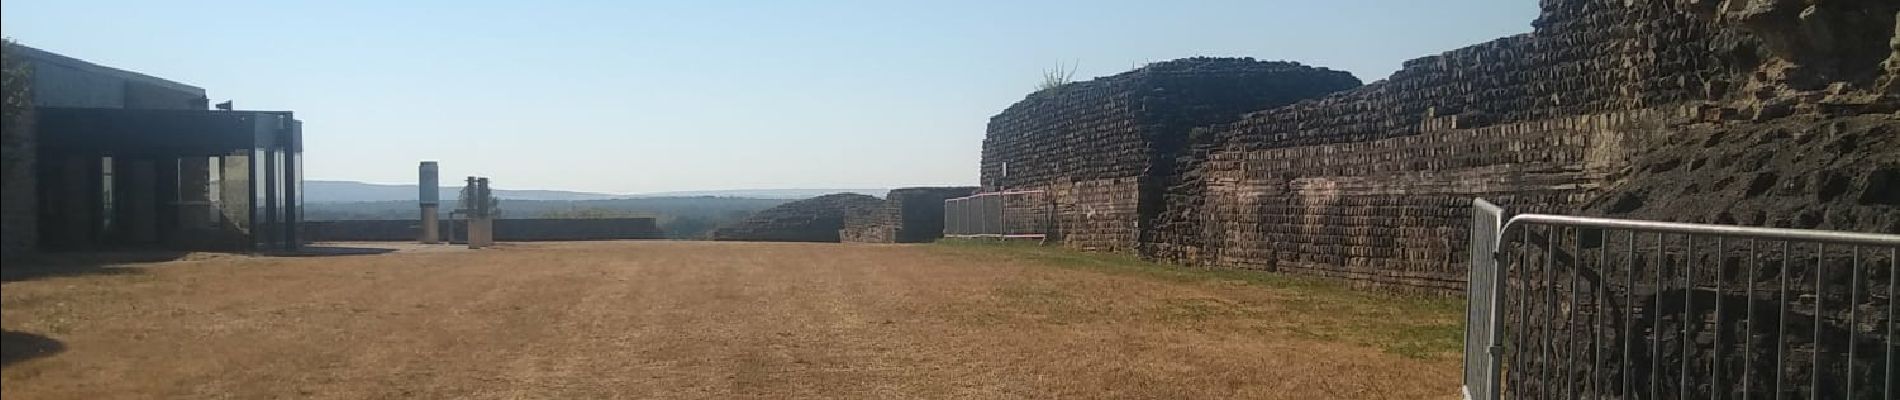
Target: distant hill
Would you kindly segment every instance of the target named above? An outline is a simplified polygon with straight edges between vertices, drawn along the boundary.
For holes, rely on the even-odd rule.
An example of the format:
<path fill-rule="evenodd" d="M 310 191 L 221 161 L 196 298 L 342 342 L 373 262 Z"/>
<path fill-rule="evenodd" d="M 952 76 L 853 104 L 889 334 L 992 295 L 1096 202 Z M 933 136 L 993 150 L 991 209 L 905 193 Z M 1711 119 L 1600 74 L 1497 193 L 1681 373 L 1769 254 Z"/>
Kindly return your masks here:
<path fill-rule="evenodd" d="M 304 185 L 304 202 L 362 202 L 416 200 L 418 195 L 416 185 L 410 184 L 377 184 L 349 181 L 305 180 Z M 552 190 L 512 190 L 498 188 L 494 190 L 497 197 L 514 200 L 599 200 L 634 197 L 628 195 Z M 441 189 L 441 198 L 446 202 L 452 202 L 457 198 L 461 185 L 445 186 Z"/>
<path fill-rule="evenodd" d="M 829 194 L 844 193 L 848 192 L 880 197 L 885 196 L 890 189 L 737 189 L 733 190 L 684 191 L 645 193 L 636 195 L 631 197 L 698 197 L 703 196 L 793 200 L 810 198 Z"/>
<path fill-rule="evenodd" d="M 702 238 L 715 227 L 736 222 L 758 211 L 779 205 L 791 200 L 729 197 L 643 197 L 638 198 L 591 200 L 520 200 L 504 198 L 500 203 L 501 218 L 555 218 L 576 219 L 632 217 L 653 217 L 668 237 L 684 239 Z M 419 217 L 414 199 L 400 200 L 337 202 L 306 202 L 303 212 L 306 220 L 316 221 L 337 220 L 413 220 Z M 455 199 L 448 198 L 441 205 L 442 218 L 448 218 L 448 211 L 458 208 Z"/>
<path fill-rule="evenodd" d="M 496 188 L 495 195 L 506 200 L 545 200 L 556 201 L 601 200 L 640 198 L 711 197 L 726 197 L 783 200 L 798 200 L 829 194 L 848 192 L 883 197 L 890 189 L 748 189 L 658 192 L 635 194 L 621 194 L 552 190 L 515 190 Z M 412 184 L 378 184 L 350 181 L 305 180 L 304 185 L 304 201 L 311 203 L 406 201 L 415 201 L 417 194 L 416 186 Z M 442 200 L 452 203 L 461 185 L 443 186 L 441 193 Z"/>

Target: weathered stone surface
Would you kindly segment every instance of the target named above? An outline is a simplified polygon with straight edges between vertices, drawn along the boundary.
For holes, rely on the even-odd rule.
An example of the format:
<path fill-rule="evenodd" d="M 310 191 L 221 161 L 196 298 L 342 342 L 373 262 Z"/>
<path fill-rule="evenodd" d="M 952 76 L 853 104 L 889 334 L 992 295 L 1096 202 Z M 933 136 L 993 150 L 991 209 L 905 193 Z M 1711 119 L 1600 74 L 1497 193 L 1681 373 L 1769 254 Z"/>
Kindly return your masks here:
<path fill-rule="evenodd" d="M 1579 209 L 1582 214 L 1665 221 L 1889 233 L 1900 233 L 1900 118 L 1885 113 L 1845 117 L 1793 117 L 1767 123 L 1727 124 L 1696 124 L 1679 127 L 1669 135 L 1652 135 L 1647 141 L 1632 145 L 1643 149 L 1605 178 L 1609 183 Z"/>
<path fill-rule="evenodd" d="M 1900 68 L 1900 38 L 1894 34 L 1899 1 L 1547 0 L 1531 32 L 1409 61 L 1387 80 L 1197 128 L 1183 150 L 1155 144 L 1091 138 L 1054 150 L 1011 144 L 1052 157 L 1088 153 L 1120 167 L 1054 163 L 1053 179 L 1031 180 L 1060 199 L 1061 239 L 1072 246 L 1118 250 L 1132 238 L 1146 257 L 1188 265 L 1267 270 L 1339 278 L 1359 287 L 1453 295 L 1464 289 L 1472 198 L 1483 197 L 1518 213 L 1597 214 L 1676 221 L 1900 233 Z M 1846 393 L 1848 343 L 1859 343 L 1852 380 L 1869 382 L 1890 373 L 1876 363 L 1880 332 L 1894 297 L 1885 268 L 1868 268 L 1855 275 L 1852 255 L 1837 247 L 1817 266 L 1811 244 L 1790 254 L 1741 252 L 1739 242 L 1718 253 L 1707 242 L 1695 256 L 1679 241 L 1666 254 L 1634 260 L 1556 250 L 1567 265 L 1519 264 L 1520 273 L 1571 274 L 1593 279 L 1584 287 L 1555 276 L 1519 275 L 1508 291 L 1584 294 L 1575 304 L 1552 296 L 1551 307 L 1506 317 L 1521 351 L 1554 350 L 1565 359 L 1516 358 L 1508 368 L 1514 394 L 1645 399 L 1650 389 L 1667 396 L 1708 397 L 1717 390 L 1737 394 L 1745 370 L 1755 379 L 1780 372 L 1788 395 L 1819 391 L 1822 398 L 1878 398 L 1875 390 Z M 1591 384 L 1627 378 L 1574 357 L 1622 354 L 1620 335 L 1632 333 L 1634 364 L 1659 363 L 1661 370 L 1632 369 L 1633 392 Z M 1767 289 L 1788 278 L 1789 313 L 1738 318 L 1750 305 L 1777 306 Z M 1179 155 L 1170 165 L 1112 154 L 1143 152 Z M 1602 278 L 1626 276 L 1635 267 L 1637 275 L 1669 277 L 1663 281 L 1609 282 Z M 1785 364 L 1772 364 L 1777 342 L 1788 342 Z M 1694 378 L 1686 389 L 1671 379 L 1685 367 Z M 1791 273 L 1772 268 L 1783 258 L 1798 260 Z M 1863 254 L 1873 266 L 1892 262 L 1883 255 Z M 1087 116 L 1077 127 L 1119 120 Z M 1770 330 L 1785 319 L 1792 334 Z M 992 170 L 986 141 L 986 179 Z M 1619 325 L 1625 315 L 1640 325 Z"/>
<path fill-rule="evenodd" d="M 1678 221 L 1900 233 L 1900 68 L 1900 38 L 1894 34 L 1899 1 L 1548 0 L 1530 32 L 1411 61 L 1387 80 L 1197 128 L 1183 147 L 1103 135 L 1046 142 L 998 140 L 1003 132 L 1120 132 L 1071 128 L 1127 125 L 1123 116 L 1061 113 L 1063 98 L 1032 103 L 1034 114 L 1067 116 L 1045 127 L 1012 128 L 1009 111 L 994 120 L 985 149 L 985 184 L 1047 191 L 1057 200 L 1060 240 L 1074 247 L 1123 250 L 1135 245 L 1144 256 L 1182 264 L 1266 270 L 1340 278 L 1361 287 L 1455 295 L 1464 288 L 1471 198 L 1483 197 L 1519 213 L 1583 213 Z M 1599 279 L 1628 273 L 1610 266 L 1629 265 L 1641 276 L 1696 277 L 1692 282 L 1590 282 L 1582 301 L 1508 318 L 1519 333 L 1550 334 L 1575 355 L 1591 354 L 1633 331 L 1639 364 L 1657 361 L 1663 370 L 1633 369 L 1638 394 L 1583 384 L 1625 378 L 1587 363 L 1520 359 L 1511 365 L 1513 392 L 1559 396 L 1588 389 L 1600 397 L 1644 398 L 1647 390 L 1704 397 L 1717 390 L 1740 391 L 1702 378 L 1719 371 L 1727 384 L 1776 372 L 1786 375 L 1789 395 L 1819 390 L 1826 398 L 1876 398 L 1877 391 L 1844 392 L 1846 343 L 1860 343 L 1853 379 L 1866 383 L 1891 372 L 1873 363 L 1879 330 L 1894 296 L 1883 284 L 1894 272 L 1870 267 L 1856 277 L 1846 249 L 1833 249 L 1823 265 L 1798 264 L 1786 275 L 1771 267 L 1782 258 L 1813 259 L 1812 246 L 1793 255 L 1710 250 L 1707 242 L 1697 256 L 1680 247 L 1645 260 L 1562 253 L 1577 264 L 1554 267 L 1529 262 L 1520 268 Z M 1772 298 L 1744 287 L 1776 284 L 1790 280 L 1787 336 L 1769 330 L 1783 315 L 1755 315 L 1742 324 L 1733 313 Z M 1578 286 L 1547 276 L 1512 281 L 1513 291 L 1567 292 Z M 1684 368 L 1697 377 L 1687 389 L 1648 375 L 1671 376 Z M 1791 342 L 1784 365 L 1769 364 L 1775 342 Z M 1627 327 L 1597 316 L 1629 316 L 1643 326 Z M 1010 177 L 999 180 L 995 161 L 1012 161 Z M 1560 366 L 1581 366 L 1575 377 L 1555 378 Z M 1609 341 L 1585 343 L 1580 338 L 1606 330 Z M 1172 163 L 1122 154 L 1176 155 Z M 1708 348 L 1726 348 L 1718 367 Z M 1866 255 L 1874 266 L 1892 261 Z M 1034 168 L 1018 175 L 1016 162 Z"/>
<path fill-rule="evenodd" d="M 761 211 L 741 221 L 714 231 L 712 239 L 720 241 L 775 241 L 798 242 L 841 242 L 840 232 L 844 227 L 845 216 L 863 209 L 873 209 L 881 206 L 884 202 L 877 197 L 853 193 L 838 193 L 787 203 Z"/>
<path fill-rule="evenodd" d="M 881 206 L 861 209 L 845 215 L 843 228 L 840 233 L 841 240 L 847 242 L 892 243 L 918 243 L 932 241 L 943 236 L 944 200 L 974 194 L 978 187 L 911 187 L 890 190 Z"/>
<path fill-rule="evenodd" d="M 1461 288 L 1469 199 L 1482 196 L 1518 212 L 1575 213 L 1588 202 L 1616 203 L 1669 181 L 1627 173 L 1632 161 L 1686 149 L 1654 146 L 1660 140 L 1698 131 L 1754 132 L 1754 125 L 1795 124 L 1797 130 L 1827 126 L 1829 120 L 1867 113 L 1890 113 L 1900 101 L 1876 85 L 1892 52 L 1894 2 L 1831 2 L 1802 20 L 1800 2 L 1758 1 L 1745 8 L 1721 8 L 1709 1 L 1561 1 L 1546 1 L 1535 31 L 1411 61 L 1390 79 L 1318 99 L 1250 114 L 1235 122 L 1207 127 L 1180 160 L 1150 240 L 1143 241 L 1145 255 L 1181 263 L 1279 270 L 1345 278 L 1364 286 L 1454 294 Z M 1893 207 L 1877 200 L 1861 205 L 1842 200 L 1815 205 L 1846 221 L 1826 227 L 1866 230 L 1889 229 Z M 1720 210 L 1693 210 L 1693 218 L 1660 215 L 1690 209 L 1686 204 L 1639 217 L 1766 224 L 1801 214 L 1720 217 Z M 1814 161 L 1767 164 L 1744 173 L 1806 176 L 1844 166 Z M 1771 152 L 1790 138 L 1771 138 L 1706 162 Z M 1879 164 L 1852 166 L 1843 182 L 1869 182 L 1886 169 Z M 1899 150 L 1860 148 L 1852 159 L 1885 164 Z M 1892 115 L 1861 117 L 1864 132 L 1889 132 Z M 1689 198 L 1724 198 L 1746 192 L 1746 185 L 1730 183 L 1716 195 Z M 1857 191 L 1884 193 L 1878 184 Z"/>
<path fill-rule="evenodd" d="M 1152 64 L 1121 74 L 1035 92 L 991 119 L 983 145 L 982 182 L 986 189 L 1045 190 L 1058 208 L 1056 225 L 1068 246 L 1125 252 L 1134 249 L 1141 233 L 1139 221 L 1159 210 L 1159 186 L 1172 172 L 1175 158 L 1193 127 L 1232 120 L 1244 112 L 1273 107 L 1360 85 L 1350 74 L 1286 62 L 1264 62 L 1241 58 L 1191 58 Z"/>

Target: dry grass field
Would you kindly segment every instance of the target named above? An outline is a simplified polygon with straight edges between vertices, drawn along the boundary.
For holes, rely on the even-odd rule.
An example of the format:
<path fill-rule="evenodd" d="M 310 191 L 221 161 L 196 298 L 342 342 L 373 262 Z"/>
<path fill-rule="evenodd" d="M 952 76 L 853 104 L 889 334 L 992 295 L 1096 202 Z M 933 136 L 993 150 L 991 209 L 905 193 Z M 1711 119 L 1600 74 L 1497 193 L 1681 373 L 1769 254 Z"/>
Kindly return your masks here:
<path fill-rule="evenodd" d="M 1457 397 L 1458 306 L 1452 302 L 1379 296 L 1273 275 L 1164 268 L 1125 258 L 1018 245 L 976 244 L 890 245 L 675 242 L 524 243 L 486 250 L 409 249 L 385 254 L 296 257 L 205 255 L 48 275 L 15 275 L 0 290 L 6 350 L 0 395 L 12 399 L 196 398 L 262 399 L 275 398 L 1138 398 L 1403 399 Z"/>

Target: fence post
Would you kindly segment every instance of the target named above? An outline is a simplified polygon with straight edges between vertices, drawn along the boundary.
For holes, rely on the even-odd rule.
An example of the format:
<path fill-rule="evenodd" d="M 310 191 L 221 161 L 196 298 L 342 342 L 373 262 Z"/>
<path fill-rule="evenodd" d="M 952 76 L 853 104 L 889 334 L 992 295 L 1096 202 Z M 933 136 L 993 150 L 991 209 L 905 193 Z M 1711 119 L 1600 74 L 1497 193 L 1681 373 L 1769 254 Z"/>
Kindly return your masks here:
<path fill-rule="evenodd" d="M 1501 371 L 1502 348 L 1498 340 L 1502 332 L 1502 300 L 1505 272 L 1498 267 L 1498 247 L 1504 213 L 1502 209 L 1482 199 L 1474 199 L 1472 224 L 1470 230 L 1468 280 L 1467 328 L 1464 352 L 1464 397 L 1469 400 L 1494 400 L 1498 398 L 1498 376 Z"/>

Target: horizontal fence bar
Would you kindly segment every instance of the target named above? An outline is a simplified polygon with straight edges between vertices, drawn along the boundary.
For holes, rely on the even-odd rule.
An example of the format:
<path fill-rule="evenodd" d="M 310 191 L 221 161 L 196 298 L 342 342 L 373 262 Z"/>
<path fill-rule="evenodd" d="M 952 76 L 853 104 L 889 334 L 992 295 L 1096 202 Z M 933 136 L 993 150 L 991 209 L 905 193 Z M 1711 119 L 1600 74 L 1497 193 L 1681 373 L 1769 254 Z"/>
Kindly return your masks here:
<path fill-rule="evenodd" d="M 993 196 L 1014 195 L 1039 194 L 1046 192 L 1043 190 L 1013 190 L 1011 191 L 1003 191 L 979 193 L 961 197 L 946 199 L 946 201 L 957 200 L 964 200 L 976 198 L 989 197 Z"/>
<path fill-rule="evenodd" d="M 944 237 L 961 238 L 1042 238 L 1047 236 L 1044 234 L 948 234 Z"/>
<path fill-rule="evenodd" d="M 1734 399 L 1895 399 L 1895 319 L 1900 319 L 1895 290 L 1900 289 L 1900 235 L 1665 222 L 1537 214 L 1508 215 L 1502 208 L 1481 200 L 1473 202 L 1462 395 L 1467 399 L 1590 398 L 1639 399 L 1685 398 Z M 1505 219 L 1494 231 L 1486 218 Z"/>
<path fill-rule="evenodd" d="M 945 223 L 943 229 L 944 237 L 957 238 L 1042 239 L 1049 237 L 1054 230 L 1053 217 L 1055 202 L 1041 190 L 1016 190 L 973 194 L 969 196 L 947 199 L 943 201 Z"/>
<path fill-rule="evenodd" d="M 1900 246 L 1900 235 L 1891 235 L 1864 233 L 1775 228 L 1748 227 L 1724 225 L 1681 223 L 1537 214 L 1521 214 L 1511 217 L 1505 224 L 1504 231 L 1509 231 L 1511 227 L 1524 224 L 1540 224 L 1595 228 L 1713 236 L 1752 238 L 1774 240 L 1889 247 Z"/>

